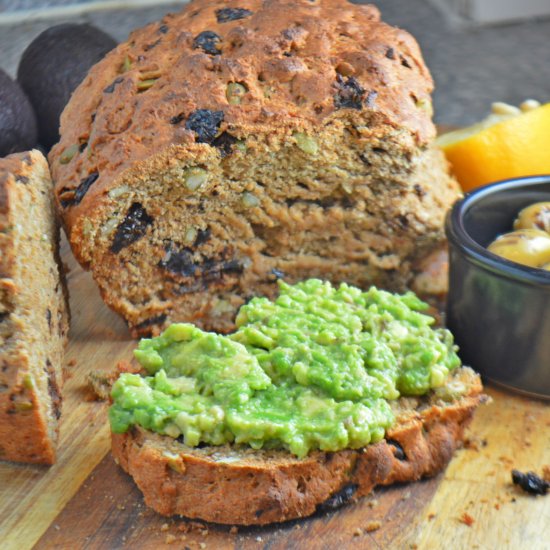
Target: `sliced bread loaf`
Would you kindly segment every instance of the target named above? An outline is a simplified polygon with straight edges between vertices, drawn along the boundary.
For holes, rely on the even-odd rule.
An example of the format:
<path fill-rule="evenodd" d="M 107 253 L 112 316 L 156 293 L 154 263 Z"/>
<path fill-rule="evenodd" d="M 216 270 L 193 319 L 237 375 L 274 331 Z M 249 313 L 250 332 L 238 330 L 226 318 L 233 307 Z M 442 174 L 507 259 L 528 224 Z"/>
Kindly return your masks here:
<path fill-rule="evenodd" d="M 34 463 L 52 464 L 55 460 L 55 449 L 61 406 L 62 362 L 68 327 L 68 315 L 66 295 L 59 259 L 59 230 L 53 202 L 52 184 L 46 160 L 40 152 L 32 151 L 0 159 L 0 459 Z"/>
<path fill-rule="evenodd" d="M 137 31 L 94 67 L 74 94 L 61 117 L 61 140 L 50 153 L 57 199 L 77 259 L 92 272 L 108 305 L 123 315 L 136 334 L 156 333 L 174 321 L 186 321 L 217 331 L 231 331 L 236 310 L 253 295 L 275 296 L 278 277 L 292 283 L 310 277 L 399 290 L 413 284 L 425 258 L 444 246 L 443 220 L 446 211 L 460 194 L 441 153 L 430 146 L 436 131 L 431 120 L 431 79 L 415 40 L 407 33 L 382 22 L 377 8 L 341 0 L 233 0 L 192 1 L 180 12 Z"/>
<path fill-rule="evenodd" d="M 284 451 L 259 451 L 237 446 L 190 448 L 177 440 L 136 427 L 124 434 L 112 434 L 112 451 L 116 461 L 131 475 L 144 495 L 147 504 L 163 515 L 179 515 L 225 524 L 257 525 L 284 521 L 310 515 L 320 508 L 331 508 L 367 494 L 376 486 L 417 480 L 426 476 L 432 476 L 443 470 L 462 441 L 465 427 L 469 424 L 476 406 L 485 400 L 479 376 L 466 366 L 453 371 L 445 385 L 422 397 L 403 397 L 393 404 L 397 421 L 384 440 L 361 449 L 332 452 L 315 451 L 302 460 Z"/>

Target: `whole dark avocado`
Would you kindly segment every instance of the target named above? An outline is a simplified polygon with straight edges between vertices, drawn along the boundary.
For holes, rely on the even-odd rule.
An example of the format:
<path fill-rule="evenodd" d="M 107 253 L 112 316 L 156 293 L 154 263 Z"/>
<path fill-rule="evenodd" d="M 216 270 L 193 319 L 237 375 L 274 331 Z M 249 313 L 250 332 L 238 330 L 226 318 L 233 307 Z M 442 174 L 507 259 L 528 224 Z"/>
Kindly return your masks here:
<path fill-rule="evenodd" d="M 27 150 L 36 145 L 37 139 L 37 127 L 35 114 L 29 100 L 17 82 L 11 79 L 5 72 L 0 69 L 0 157 L 16 152 Z"/>
<path fill-rule="evenodd" d="M 50 28 L 43 32 L 26 48 L 19 63 L 17 79 L 27 94 L 37 114 L 39 141 L 44 147 L 49 148 L 59 140 L 59 124 L 60 116 L 72 93 L 85 77 L 89 69 L 115 47 L 116 43 L 111 37 L 100 30 L 88 24 L 62 24 Z"/>

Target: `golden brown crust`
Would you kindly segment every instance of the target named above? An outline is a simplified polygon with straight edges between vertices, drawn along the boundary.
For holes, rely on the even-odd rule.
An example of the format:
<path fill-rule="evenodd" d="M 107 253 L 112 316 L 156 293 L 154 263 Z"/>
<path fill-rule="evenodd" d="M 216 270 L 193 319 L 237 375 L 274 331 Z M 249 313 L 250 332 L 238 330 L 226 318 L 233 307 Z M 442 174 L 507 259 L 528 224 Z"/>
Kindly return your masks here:
<path fill-rule="evenodd" d="M 386 439 L 363 449 L 334 452 L 315 452 L 301 460 L 281 451 L 234 450 L 229 447 L 192 449 L 168 438 L 137 427 L 125 434 L 112 434 L 112 451 L 115 459 L 133 478 L 144 495 L 147 504 L 163 515 L 177 514 L 219 523 L 248 525 L 273 523 L 310 515 L 338 493 L 352 500 L 367 494 L 376 486 L 417 480 L 423 477 L 432 476 L 443 470 L 462 441 L 464 431 L 479 403 L 485 399 L 479 378 L 469 369 L 462 369 L 468 386 L 467 395 L 449 404 L 432 399 L 405 400 L 396 426 L 386 434 Z"/>
<path fill-rule="evenodd" d="M 59 229 L 55 216 L 49 171 L 45 158 L 37 150 L 0 159 L 0 296 L 0 459 L 34 463 L 52 464 L 55 460 L 55 446 L 60 409 L 62 380 L 61 363 L 68 326 L 68 311 L 58 259 Z"/>
<path fill-rule="evenodd" d="M 0 397 L 0 460 L 6 460 L 20 462 L 42 464 L 53 464 L 56 459 L 55 439 L 52 439 L 41 398 L 36 389 L 29 390 L 21 384 L 17 384 L 4 393 Z M 16 360 L 21 370 L 31 370 L 27 356 L 21 356 L 11 360 L 8 366 L 12 368 Z"/>
<path fill-rule="evenodd" d="M 100 175 L 82 202 L 64 213 L 69 227 L 93 205 L 94 200 L 110 188 L 110 182 L 128 168 L 173 145 L 192 143 L 196 138 L 184 125 L 172 122 L 175 116 L 184 122 L 197 108 L 224 112 L 221 132 L 230 129 L 236 135 L 253 135 L 285 132 L 290 127 L 306 129 L 322 126 L 348 109 L 337 110 L 338 80 L 353 78 L 364 91 L 359 93 L 365 109 L 377 116 L 378 120 L 396 128 L 404 128 L 414 136 L 419 145 L 426 145 L 435 135 L 430 111 L 417 105 L 430 104 L 432 81 L 415 40 L 407 32 L 382 23 L 376 7 L 355 5 L 345 0 L 325 0 L 319 3 L 308 0 L 242 0 L 232 1 L 213 0 L 189 3 L 181 13 L 168 15 L 159 23 L 154 23 L 133 32 L 128 42 L 119 46 L 94 67 L 72 97 L 61 118 L 61 139 L 50 155 L 57 192 L 77 187 L 82 178 L 99 171 Z M 226 96 L 227 82 L 243 83 L 248 91 L 240 105 L 230 105 Z M 219 22 L 218 10 L 228 8 L 248 10 L 251 14 L 239 19 Z M 83 149 L 67 164 L 61 164 L 61 154 L 75 144 Z M 196 38 L 204 32 L 214 33 L 220 39 L 201 48 Z M 208 52 L 219 46 L 219 56 Z M 143 81 L 153 85 L 145 90 Z"/>

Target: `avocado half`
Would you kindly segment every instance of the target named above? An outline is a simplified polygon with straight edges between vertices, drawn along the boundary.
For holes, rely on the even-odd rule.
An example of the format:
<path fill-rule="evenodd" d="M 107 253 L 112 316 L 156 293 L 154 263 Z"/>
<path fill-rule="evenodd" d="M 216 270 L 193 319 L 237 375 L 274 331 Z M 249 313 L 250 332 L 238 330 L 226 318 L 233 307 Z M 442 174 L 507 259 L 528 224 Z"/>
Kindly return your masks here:
<path fill-rule="evenodd" d="M 39 142 L 48 149 L 59 140 L 59 124 L 60 116 L 72 93 L 85 77 L 89 69 L 117 45 L 114 39 L 102 31 L 88 24 L 62 24 L 50 28 L 43 32 L 26 48 L 19 63 L 17 79 L 31 101 L 37 115 Z"/>
<path fill-rule="evenodd" d="M 0 69 L 0 157 L 16 152 L 28 150 L 35 146 L 37 141 L 37 124 L 35 114 L 29 100 L 18 83 L 11 79 L 8 74 Z"/>

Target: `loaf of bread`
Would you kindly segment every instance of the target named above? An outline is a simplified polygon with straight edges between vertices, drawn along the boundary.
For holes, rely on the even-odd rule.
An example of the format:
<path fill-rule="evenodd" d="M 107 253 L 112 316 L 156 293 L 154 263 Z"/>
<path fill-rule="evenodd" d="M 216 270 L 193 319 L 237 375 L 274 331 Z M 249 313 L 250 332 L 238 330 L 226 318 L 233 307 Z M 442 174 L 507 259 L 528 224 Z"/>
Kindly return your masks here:
<path fill-rule="evenodd" d="M 460 193 L 440 152 L 430 146 L 435 133 L 431 118 L 432 81 L 415 40 L 405 31 L 383 24 L 375 7 L 338 0 L 195 0 L 178 13 L 135 32 L 91 70 L 66 107 L 61 120 L 61 139 L 50 154 L 57 202 L 78 262 L 91 270 L 106 303 L 125 317 L 134 334 L 157 333 L 173 321 L 189 321 L 209 330 L 230 331 L 237 308 L 254 295 L 274 296 L 278 277 L 291 282 L 313 277 L 365 287 L 372 284 L 398 291 L 414 284 L 415 277 L 444 245 L 443 223 L 445 212 Z"/>
<path fill-rule="evenodd" d="M 462 444 L 465 427 L 469 424 L 476 407 L 485 400 L 479 376 L 466 366 L 452 372 L 445 385 L 422 397 L 402 397 L 393 404 L 397 421 L 384 440 L 361 449 L 332 452 L 315 451 L 302 460 L 284 451 L 268 451 L 232 446 L 190 448 L 178 440 L 136 427 L 124 434 L 112 434 L 112 449 L 115 459 L 132 477 L 144 495 L 147 504 L 163 515 L 182 515 L 218 523 L 248 525 L 273 523 L 310 515 L 319 509 L 331 509 L 368 494 L 377 486 L 412 481 L 435 475 L 443 470 L 450 460 L 456 448 Z"/>
<path fill-rule="evenodd" d="M 0 159 L 0 459 L 25 462 L 52 464 L 55 460 L 55 447 L 61 408 L 62 362 L 68 327 L 68 313 L 65 287 L 60 270 L 59 253 L 59 227 L 56 216 L 50 175 L 46 160 L 40 152 L 34 151 Z"/>

